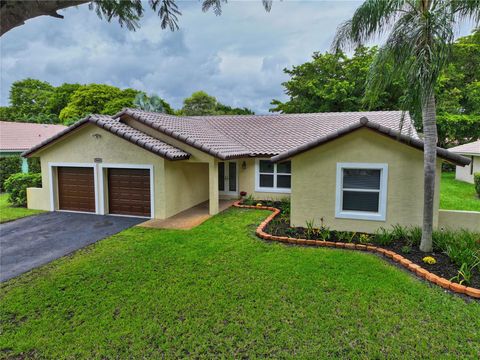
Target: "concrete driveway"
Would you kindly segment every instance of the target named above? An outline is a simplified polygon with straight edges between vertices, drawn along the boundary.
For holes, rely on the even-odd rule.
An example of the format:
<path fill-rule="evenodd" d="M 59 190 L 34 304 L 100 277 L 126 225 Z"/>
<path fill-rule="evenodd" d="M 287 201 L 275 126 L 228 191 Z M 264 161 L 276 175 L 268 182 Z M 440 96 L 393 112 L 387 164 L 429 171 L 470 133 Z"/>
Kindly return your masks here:
<path fill-rule="evenodd" d="M 0 281 L 4 281 L 84 247 L 137 224 L 146 221 L 142 218 L 137 218 L 61 212 L 51 212 L 25 218 L 0 225 Z"/>

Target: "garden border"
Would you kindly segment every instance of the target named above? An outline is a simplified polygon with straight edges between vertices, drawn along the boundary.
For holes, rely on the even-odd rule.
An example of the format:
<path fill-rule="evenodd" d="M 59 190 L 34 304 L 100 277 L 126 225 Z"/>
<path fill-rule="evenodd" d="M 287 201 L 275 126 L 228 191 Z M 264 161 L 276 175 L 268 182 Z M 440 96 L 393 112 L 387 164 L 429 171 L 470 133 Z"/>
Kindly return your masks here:
<path fill-rule="evenodd" d="M 292 238 L 284 236 L 277 236 L 266 233 L 264 230 L 269 222 L 275 218 L 280 212 L 279 208 L 265 206 L 241 205 L 241 199 L 233 204 L 234 207 L 241 208 L 263 210 L 268 210 L 273 212 L 257 227 L 255 232 L 257 236 L 265 240 L 274 241 L 292 244 L 322 247 L 345 248 L 343 249 L 366 251 L 376 253 L 391 259 L 418 276 L 426 280 L 443 288 L 457 293 L 466 295 L 480 300 L 480 289 L 469 287 L 455 283 L 432 273 L 395 252 L 377 246 L 349 243 L 325 241 L 321 240 L 310 240 L 298 238 Z"/>

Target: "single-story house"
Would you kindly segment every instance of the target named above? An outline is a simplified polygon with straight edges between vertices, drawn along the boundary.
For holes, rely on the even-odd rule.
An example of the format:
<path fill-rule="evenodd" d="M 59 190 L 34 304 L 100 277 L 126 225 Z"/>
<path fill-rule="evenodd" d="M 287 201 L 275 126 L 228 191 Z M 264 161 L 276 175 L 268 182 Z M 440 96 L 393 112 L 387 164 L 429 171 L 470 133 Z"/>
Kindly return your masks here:
<path fill-rule="evenodd" d="M 29 149 L 45 140 L 66 129 L 66 127 L 62 125 L 52 125 L 32 123 L 14 122 L 0 121 L 0 157 L 11 156 L 18 156 Z M 26 158 L 22 158 L 22 172 L 27 173 L 28 171 L 28 163 Z"/>
<path fill-rule="evenodd" d="M 480 173 L 480 138 L 479 140 L 469 143 L 451 148 L 448 150 L 454 153 L 463 155 L 471 159 L 470 165 L 468 167 L 460 166 L 456 166 L 456 173 L 455 178 L 458 180 L 474 184 L 474 173 Z"/>
<path fill-rule="evenodd" d="M 423 194 L 423 142 L 418 136 L 409 115 L 397 111 L 189 117 L 147 112 L 135 109 L 126 109 L 114 116 L 91 115 L 24 153 L 28 157 L 41 157 L 43 188 L 29 188 L 28 194 L 28 208 L 137 216 L 165 219 L 205 201 L 209 201 L 209 213 L 216 214 L 219 210 L 219 198 L 238 198 L 242 190 L 258 199 L 291 198 L 291 224 L 304 227 L 306 222 L 313 219 L 318 226 L 321 222 L 333 229 L 372 232 L 381 226 L 386 227 L 394 224 L 417 225 L 422 224 Z M 470 163 L 470 159 L 438 147 L 435 211 L 435 225 L 438 220 L 440 168 L 443 160 L 463 167 Z"/>

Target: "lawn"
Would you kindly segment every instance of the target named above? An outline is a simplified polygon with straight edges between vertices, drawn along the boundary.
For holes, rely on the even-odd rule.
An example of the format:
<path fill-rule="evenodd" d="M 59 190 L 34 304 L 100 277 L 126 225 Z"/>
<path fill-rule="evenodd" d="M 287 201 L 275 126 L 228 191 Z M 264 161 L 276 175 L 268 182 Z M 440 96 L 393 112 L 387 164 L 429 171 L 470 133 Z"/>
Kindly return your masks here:
<path fill-rule="evenodd" d="M 255 226 L 270 212 L 257 210 L 230 209 L 189 231 L 132 228 L 4 284 L 0 292 L 0 317 L 2 332 L 0 339 L 0 357 L 79 358 L 209 358 L 213 357 L 388 358 L 475 358 L 480 352 L 480 302 L 460 298 L 421 281 L 372 254 L 344 250 L 295 247 L 261 241 L 253 235 Z"/>
<path fill-rule="evenodd" d="M 8 194 L 0 194 L 0 223 L 1 223 L 36 214 L 43 212 L 39 210 L 34 210 L 28 209 L 21 207 L 11 207 L 8 201 Z"/>
<path fill-rule="evenodd" d="M 480 200 L 476 194 L 473 184 L 455 180 L 455 172 L 443 172 L 442 174 L 440 192 L 440 208 L 450 210 L 461 210 L 480 211 Z"/>

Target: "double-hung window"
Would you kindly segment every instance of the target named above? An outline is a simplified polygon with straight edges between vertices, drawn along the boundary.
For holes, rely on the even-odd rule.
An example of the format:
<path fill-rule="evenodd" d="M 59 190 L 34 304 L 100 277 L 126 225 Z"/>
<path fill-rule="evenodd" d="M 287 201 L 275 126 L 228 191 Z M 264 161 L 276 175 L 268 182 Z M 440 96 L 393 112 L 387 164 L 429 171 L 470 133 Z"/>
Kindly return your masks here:
<path fill-rule="evenodd" d="M 337 163 L 336 188 L 336 217 L 341 218 L 370 220 L 385 221 L 386 215 L 388 164 L 354 163 Z"/>
<path fill-rule="evenodd" d="M 256 161 L 256 191 L 261 192 L 277 192 L 290 193 L 291 185 L 291 162 L 289 161 L 274 163 L 268 160 L 260 160 L 262 159 Z"/>

